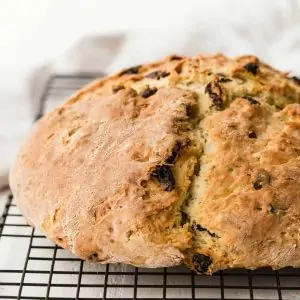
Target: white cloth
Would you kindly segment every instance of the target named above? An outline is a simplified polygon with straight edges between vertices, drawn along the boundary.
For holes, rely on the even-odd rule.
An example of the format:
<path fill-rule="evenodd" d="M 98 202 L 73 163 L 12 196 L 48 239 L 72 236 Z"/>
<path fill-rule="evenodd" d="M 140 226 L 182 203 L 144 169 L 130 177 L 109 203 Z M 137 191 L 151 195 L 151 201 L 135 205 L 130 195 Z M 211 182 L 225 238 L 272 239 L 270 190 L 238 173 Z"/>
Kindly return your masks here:
<path fill-rule="evenodd" d="M 31 126 L 37 102 L 48 74 L 63 71 L 99 71 L 110 73 L 124 67 L 156 59 L 171 53 L 193 55 L 198 52 L 207 53 L 222 52 L 230 56 L 245 54 L 255 54 L 276 67 L 282 70 L 300 74 L 300 0 L 229 0 L 225 1 L 221 0 L 160 0 L 142 1 L 138 0 L 82 1 L 36 0 L 18 1 L 9 0 L 0 2 L 0 175 L 0 187 L 7 184 L 7 175 L 14 156 L 25 134 Z"/>

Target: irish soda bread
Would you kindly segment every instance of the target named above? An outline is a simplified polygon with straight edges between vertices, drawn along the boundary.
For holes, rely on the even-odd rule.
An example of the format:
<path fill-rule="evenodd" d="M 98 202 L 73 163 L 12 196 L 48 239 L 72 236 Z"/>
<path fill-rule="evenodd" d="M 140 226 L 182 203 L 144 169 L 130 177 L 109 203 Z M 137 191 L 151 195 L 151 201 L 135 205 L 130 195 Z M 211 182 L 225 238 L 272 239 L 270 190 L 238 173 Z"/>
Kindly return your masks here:
<path fill-rule="evenodd" d="M 10 174 L 10 185 L 22 212 L 30 224 L 39 228 L 57 244 L 71 251 L 83 259 L 101 263 L 120 262 L 145 267 L 174 266 L 183 262 L 199 273 L 209 274 L 221 269 L 240 267 L 252 269 L 267 266 L 277 269 L 287 266 L 300 266 L 300 80 L 275 70 L 255 57 L 247 56 L 230 59 L 222 55 L 189 57 L 173 56 L 152 64 L 136 66 L 122 71 L 115 75 L 95 82 L 79 91 L 62 105 L 38 121 L 19 153 Z"/>

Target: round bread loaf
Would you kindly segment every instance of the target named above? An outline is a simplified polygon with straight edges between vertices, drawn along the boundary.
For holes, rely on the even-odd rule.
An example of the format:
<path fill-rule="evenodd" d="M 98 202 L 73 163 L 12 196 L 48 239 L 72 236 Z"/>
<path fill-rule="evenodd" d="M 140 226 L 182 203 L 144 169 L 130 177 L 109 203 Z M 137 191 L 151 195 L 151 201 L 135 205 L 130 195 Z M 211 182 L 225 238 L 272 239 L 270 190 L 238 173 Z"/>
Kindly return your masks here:
<path fill-rule="evenodd" d="M 287 266 L 300 266 L 300 80 L 275 70 L 255 57 L 247 56 L 230 59 L 222 55 L 187 57 L 173 55 L 153 64 L 136 66 L 122 71 L 115 75 L 95 82 L 76 93 L 61 106 L 38 121 L 18 154 L 10 174 L 10 185 L 21 211 L 30 224 L 39 228 L 53 241 L 83 259 L 104 263 L 119 262 L 145 267 L 161 267 L 177 265 L 183 262 L 198 273 L 210 274 L 218 270 L 239 267 L 252 269 L 267 266 L 277 269 Z"/>

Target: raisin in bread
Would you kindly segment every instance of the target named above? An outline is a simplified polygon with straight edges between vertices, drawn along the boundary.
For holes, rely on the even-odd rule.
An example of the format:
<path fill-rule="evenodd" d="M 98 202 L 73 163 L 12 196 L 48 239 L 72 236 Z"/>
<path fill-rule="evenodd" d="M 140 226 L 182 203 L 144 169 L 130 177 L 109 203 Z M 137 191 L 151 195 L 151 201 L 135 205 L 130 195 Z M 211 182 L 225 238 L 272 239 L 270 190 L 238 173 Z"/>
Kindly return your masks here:
<path fill-rule="evenodd" d="M 300 80 L 273 69 L 252 55 L 230 59 L 222 55 L 187 57 L 173 55 L 153 64 L 136 66 L 122 71 L 115 75 L 95 82 L 76 93 L 61 106 L 38 121 L 20 150 L 10 174 L 10 185 L 21 211 L 30 224 L 39 228 L 54 242 L 84 259 L 102 263 L 119 262 L 145 267 L 174 266 L 183 262 L 199 273 L 210 274 L 218 270 L 238 267 L 253 269 L 266 266 L 276 269 L 288 266 L 300 266 Z"/>

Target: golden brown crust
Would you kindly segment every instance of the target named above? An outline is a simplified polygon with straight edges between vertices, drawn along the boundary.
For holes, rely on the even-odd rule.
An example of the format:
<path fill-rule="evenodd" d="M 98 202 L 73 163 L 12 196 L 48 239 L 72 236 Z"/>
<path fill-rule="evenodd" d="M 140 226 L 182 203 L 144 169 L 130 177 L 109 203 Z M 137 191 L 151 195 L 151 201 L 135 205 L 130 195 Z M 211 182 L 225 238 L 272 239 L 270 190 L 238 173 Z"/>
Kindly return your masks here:
<path fill-rule="evenodd" d="M 10 175 L 11 188 L 18 201 L 21 211 L 32 225 L 40 227 L 49 238 L 83 258 L 103 262 L 123 262 L 138 266 L 153 267 L 177 265 L 184 261 L 199 273 L 210 273 L 220 269 L 239 267 L 255 268 L 265 266 L 276 268 L 300 265 L 299 235 L 300 197 L 297 187 L 300 179 L 300 162 L 298 156 L 300 149 L 300 88 L 295 81 L 259 61 L 256 57 L 246 56 L 230 59 L 220 54 L 213 56 L 198 56 L 194 58 L 171 56 L 157 63 L 129 68 L 103 80 L 97 81 L 76 93 L 66 103 L 43 118 L 35 126 L 19 154 Z"/>
<path fill-rule="evenodd" d="M 271 266 L 277 268 L 300 265 L 299 234 L 300 206 L 300 193 L 298 188 L 300 177 L 300 160 L 299 156 L 300 144 L 300 104 L 287 105 L 285 109 L 277 112 L 272 108 L 263 104 L 259 105 L 251 105 L 246 99 L 237 98 L 228 109 L 205 119 L 202 125 L 207 134 L 207 139 L 204 154 L 201 159 L 201 165 L 203 169 L 196 184 L 193 194 L 202 196 L 190 202 L 188 210 L 192 220 L 215 235 L 214 238 L 205 231 L 198 232 L 197 251 L 211 257 L 214 263 L 211 267 L 212 271 L 225 268 L 242 267 L 252 269 L 265 266 Z"/>

